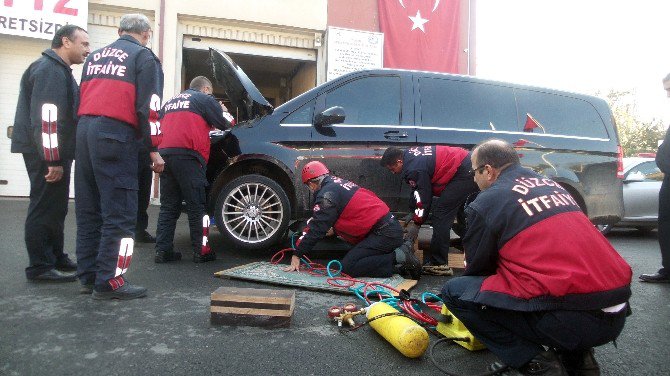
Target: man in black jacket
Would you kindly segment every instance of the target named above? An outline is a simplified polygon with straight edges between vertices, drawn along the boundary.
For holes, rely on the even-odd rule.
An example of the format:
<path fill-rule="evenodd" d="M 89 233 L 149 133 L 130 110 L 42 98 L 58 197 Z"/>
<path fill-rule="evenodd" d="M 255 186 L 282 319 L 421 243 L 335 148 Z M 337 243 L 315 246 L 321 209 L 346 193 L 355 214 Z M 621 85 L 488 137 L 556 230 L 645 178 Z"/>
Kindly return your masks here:
<path fill-rule="evenodd" d="M 141 14 L 122 15 L 118 32 L 120 38 L 111 44 L 91 53 L 84 64 L 81 83 L 81 99 L 78 113 L 80 118 L 77 128 L 77 142 L 75 172 L 78 276 L 83 287 L 81 293 L 92 293 L 93 299 L 132 299 L 145 296 L 147 290 L 143 287 L 130 285 L 123 277 L 132 259 L 138 202 L 138 158 L 140 141 L 148 148 L 153 170 L 159 173 L 163 170 L 164 162 L 152 144 L 150 136 L 151 130 L 150 121 L 160 107 L 163 84 L 163 74 L 159 60 L 146 46 L 151 36 L 151 25 L 147 17 Z"/>
<path fill-rule="evenodd" d="M 661 263 L 662 267 L 656 273 L 639 275 L 639 279 L 644 282 L 663 283 L 670 283 L 670 129 L 668 129 L 664 138 L 663 142 L 659 147 L 656 157 L 656 163 L 659 168 L 664 174 L 664 178 L 659 193 L 658 233 L 658 237 L 661 254 Z M 670 98 L 670 73 L 662 81 L 668 97 Z"/>
<path fill-rule="evenodd" d="M 55 34 L 50 48 L 42 52 L 42 57 L 32 63 L 22 76 L 11 147 L 12 153 L 22 153 L 30 181 L 30 202 L 25 223 L 25 240 L 30 262 L 26 270 L 28 280 L 62 282 L 76 280 L 74 274 L 62 272 L 76 271 L 76 266 L 64 251 L 64 220 L 67 213 L 71 166 L 74 155 L 76 116 L 79 97 L 79 91 L 70 67 L 74 64 L 81 64 L 89 53 L 89 39 L 86 30 L 73 25 L 67 25 L 60 28 Z"/>

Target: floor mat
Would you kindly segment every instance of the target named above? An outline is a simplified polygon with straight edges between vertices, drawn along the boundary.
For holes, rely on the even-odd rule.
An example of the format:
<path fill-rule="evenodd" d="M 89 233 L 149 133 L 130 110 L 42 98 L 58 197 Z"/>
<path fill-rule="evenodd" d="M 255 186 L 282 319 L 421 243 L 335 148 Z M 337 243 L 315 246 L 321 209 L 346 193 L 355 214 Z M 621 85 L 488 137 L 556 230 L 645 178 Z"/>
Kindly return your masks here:
<path fill-rule="evenodd" d="M 321 276 L 314 276 L 304 272 L 285 272 L 281 269 L 288 265 L 282 264 L 273 264 L 269 262 L 255 262 L 213 273 L 218 277 L 223 277 L 253 281 L 279 285 L 298 287 L 312 290 L 325 291 L 347 294 L 353 293 L 350 289 L 330 285 L 327 281 L 327 277 Z M 387 278 L 356 278 L 369 282 L 376 282 L 390 286 L 398 290 L 409 290 L 417 284 L 417 280 L 406 279 L 397 274 Z"/>

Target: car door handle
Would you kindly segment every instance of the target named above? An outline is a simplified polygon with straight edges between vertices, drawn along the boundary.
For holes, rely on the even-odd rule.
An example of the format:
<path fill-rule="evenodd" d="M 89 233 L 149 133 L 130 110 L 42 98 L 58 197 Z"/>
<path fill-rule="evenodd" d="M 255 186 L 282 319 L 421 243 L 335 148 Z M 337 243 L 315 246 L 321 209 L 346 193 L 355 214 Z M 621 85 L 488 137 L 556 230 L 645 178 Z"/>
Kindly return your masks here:
<path fill-rule="evenodd" d="M 408 136 L 409 135 L 405 132 L 395 131 L 386 131 L 388 132 L 384 132 L 384 137 L 388 139 L 395 138 L 407 138 Z"/>

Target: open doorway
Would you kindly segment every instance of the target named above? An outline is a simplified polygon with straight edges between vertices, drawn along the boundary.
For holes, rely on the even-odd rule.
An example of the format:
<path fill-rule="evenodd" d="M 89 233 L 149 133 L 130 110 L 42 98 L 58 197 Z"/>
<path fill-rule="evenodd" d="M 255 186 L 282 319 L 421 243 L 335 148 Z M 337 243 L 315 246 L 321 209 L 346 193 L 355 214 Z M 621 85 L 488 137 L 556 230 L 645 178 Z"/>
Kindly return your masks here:
<path fill-rule="evenodd" d="M 282 58 L 231 53 L 225 51 L 242 69 L 272 106 L 278 106 L 312 88 L 316 86 L 316 62 Z M 186 89 L 193 78 L 197 76 L 202 75 L 212 79 L 213 77 L 208 50 L 183 48 L 182 90 Z M 217 99 L 221 100 L 227 105 L 229 104 L 223 87 L 214 82 L 214 94 Z"/>

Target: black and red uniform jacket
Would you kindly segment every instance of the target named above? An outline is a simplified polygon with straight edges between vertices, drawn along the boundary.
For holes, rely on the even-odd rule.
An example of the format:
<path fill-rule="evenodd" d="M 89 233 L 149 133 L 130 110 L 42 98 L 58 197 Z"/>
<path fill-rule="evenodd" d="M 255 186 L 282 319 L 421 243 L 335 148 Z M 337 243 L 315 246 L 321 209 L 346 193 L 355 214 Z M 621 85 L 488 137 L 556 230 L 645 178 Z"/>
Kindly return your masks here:
<path fill-rule="evenodd" d="M 517 164 L 503 170 L 494 184 L 480 193 L 476 199 L 466 207 L 467 231 L 463 241 L 466 259 L 465 276 L 483 276 L 481 285 L 463 295 L 462 299 L 494 307 L 518 311 L 567 310 L 596 310 L 614 306 L 626 302 L 631 295 L 631 268 L 589 220 L 569 193 L 555 182 Z"/>
<path fill-rule="evenodd" d="M 310 252 L 316 243 L 323 238 L 331 227 L 334 229 L 335 233 L 351 244 L 356 244 L 363 240 L 380 220 L 389 214 L 389 207 L 371 191 L 360 187 L 354 183 L 335 176 L 326 176 L 323 180 L 320 187 L 316 194 L 312 217 L 307 222 L 308 227 L 304 230 L 303 234 L 298 240 L 294 254 L 300 257 Z"/>
<path fill-rule="evenodd" d="M 444 146 L 424 146 L 422 147 L 415 147 L 405 150 L 403 157 L 402 177 L 409 184 L 412 189 L 410 200 L 410 209 L 414 211 L 413 221 L 419 225 L 423 223 L 427 217 L 430 210 L 433 196 L 439 196 L 456 173 L 463 160 L 467 157 L 469 152 L 463 148 Z"/>
<path fill-rule="evenodd" d="M 11 143 L 11 153 L 34 153 L 39 155 L 49 166 L 62 165 L 64 160 L 74 160 L 75 139 L 77 118 L 76 114 L 79 101 L 79 89 L 73 76 L 71 68 L 50 48 L 43 52 L 41 57 L 30 65 L 21 78 L 19 94 Z"/>
<path fill-rule="evenodd" d="M 205 167 L 209 158 L 210 146 L 209 131 L 214 127 L 224 130 L 233 126 L 224 118 L 222 108 L 215 98 L 196 90 L 188 89 L 177 95 L 165 103 L 160 112 L 160 128 L 163 135 L 159 145 L 160 155 L 177 154 L 188 154 L 196 156 Z"/>
<path fill-rule="evenodd" d="M 144 140 L 146 147 L 150 150 L 157 150 L 150 137 L 153 132 L 156 137 L 159 133 L 156 122 L 161 105 L 161 97 L 163 89 L 163 74 L 160 62 L 150 49 L 143 46 L 134 38 L 128 35 L 123 35 L 113 43 L 103 48 L 90 53 L 83 66 L 81 84 L 81 100 L 78 115 L 103 116 L 123 122 L 135 128 Z M 154 123 L 154 132 L 150 122 Z"/>

